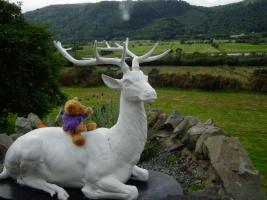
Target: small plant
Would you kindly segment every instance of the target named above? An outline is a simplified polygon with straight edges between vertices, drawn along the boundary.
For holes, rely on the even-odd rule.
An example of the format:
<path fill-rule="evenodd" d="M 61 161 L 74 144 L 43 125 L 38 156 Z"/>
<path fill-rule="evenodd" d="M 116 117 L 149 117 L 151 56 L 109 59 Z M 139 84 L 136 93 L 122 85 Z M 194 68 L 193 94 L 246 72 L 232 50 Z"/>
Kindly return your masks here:
<path fill-rule="evenodd" d="M 116 122 L 118 118 L 119 112 L 119 108 L 118 104 L 114 104 L 111 100 L 103 104 L 98 104 L 98 102 L 94 108 L 95 113 L 93 114 L 92 119 L 97 125 L 99 127 L 105 127 L 109 128 L 113 126 Z"/>
<path fill-rule="evenodd" d="M 9 135 L 15 132 L 15 122 L 17 118 L 17 114 L 9 113 L 8 114 L 5 118 L 0 118 L 0 120 L 1 132 L 5 133 Z"/>
<path fill-rule="evenodd" d="M 166 161 L 168 165 L 175 165 L 177 162 L 177 158 L 174 154 L 170 154 L 172 155 L 168 156 L 167 161 Z"/>
<path fill-rule="evenodd" d="M 185 193 L 188 194 L 201 190 L 205 188 L 203 184 L 196 184 L 192 185 L 185 189 Z"/>
<path fill-rule="evenodd" d="M 156 145 L 152 143 L 148 142 L 147 142 L 145 146 L 145 148 L 141 155 L 140 160 L 140 162 L 151 160 L 155 155 L 156 157 L 156 155 L 158 151 L 158 149 Z"/>

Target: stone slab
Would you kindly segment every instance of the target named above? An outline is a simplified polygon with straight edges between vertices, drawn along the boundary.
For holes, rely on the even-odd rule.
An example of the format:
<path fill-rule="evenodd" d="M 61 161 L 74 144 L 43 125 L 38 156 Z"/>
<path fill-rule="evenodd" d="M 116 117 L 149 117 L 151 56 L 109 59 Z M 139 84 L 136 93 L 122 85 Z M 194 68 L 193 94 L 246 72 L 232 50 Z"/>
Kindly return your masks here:
<path fill-rule="evenodd" d="M 148 182 L 144 183 L 137 181 L 130 180 L 127 184 L 138 186 L 137 187 L 139 191 L 139 195 L 138 200 L 167 200 L 172 199 L 178 196 L 183 195 L 183 191 L 181 185 L 172 177 L 159 172 L 150 171 L 150 178 Z M 17 184 L 14 180 L 10 179 L 0 180 L 0 199 L 7 200 L 57 200 L 56 195 L 52 198 L 46 193 L 41 191 L 26 187 L 21 186 Z M 68 192 L 70 196 L 69 200 L 86 200 L 85 196 L 83 195 L 80 189 L 65 188 L 67 192 Z"/>

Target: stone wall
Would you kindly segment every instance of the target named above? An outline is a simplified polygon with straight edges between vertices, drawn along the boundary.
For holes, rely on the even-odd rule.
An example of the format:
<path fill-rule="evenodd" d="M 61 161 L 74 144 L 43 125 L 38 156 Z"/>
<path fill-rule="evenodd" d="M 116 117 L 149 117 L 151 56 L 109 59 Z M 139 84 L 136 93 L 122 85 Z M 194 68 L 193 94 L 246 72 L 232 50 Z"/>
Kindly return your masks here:
<path fill-rule="evenodd" d="M 266 199 L 264 191 L 261 184 L 261 178 L 258 171 L 254 167 L 245 150 L 241 145 L 238 138 L 231 137 L 215 124 L 212 119 L 207 120 L 204 124 L 197 118 L 190 116 L 182 116 L 180 113 L 176 112 L 169 116 L 167 116 L 159 110 L 153 110 L 148 113 L 149 125 L 150 129 L 148 141 L 158 147 L 159 151 L 157 156 L 149 161 L 143 162 L 142 165 L 155 167 L 157 164 L 161 165 L 162 159 L 155 162 L 161 156 L 165 161 L 165 167 L 168 169 L 170 165 L 173 165 L 171 169 L 171 175 L 175 176 L 184 185 L 185 189 L 190 188 L 201 188 L 195 193 L 202 195 L 216 196 L 222 199 L 251 200 L 262 200 Z M 151 166 L 148 164 L 154 162 Z"/>

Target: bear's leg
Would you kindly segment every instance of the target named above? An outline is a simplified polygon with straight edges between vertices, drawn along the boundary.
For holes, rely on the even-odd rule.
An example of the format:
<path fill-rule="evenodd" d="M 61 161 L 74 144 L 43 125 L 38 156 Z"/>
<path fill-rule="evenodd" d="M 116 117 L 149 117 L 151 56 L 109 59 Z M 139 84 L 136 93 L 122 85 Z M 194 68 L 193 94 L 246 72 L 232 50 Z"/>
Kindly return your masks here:
<path fill-rule="evenodd" d="M 89 123 L 85 126 L 87 127 L 87 131 L 91 131 L 96 129 L 97 126 L 96 123 Z"/>
<path fill-rule="evenodd" d="M 82 124 L 81 124 L 76 128 L 75 133 L 73 133 L 71 134 L 73 143 L 77 145 L 77 146 L 81 146 L 85 144 L 86 140 L 84 136 L 80 134 L 82 133 L 80 132 L 86 132 L 87 130 L 86 126 Z"/>

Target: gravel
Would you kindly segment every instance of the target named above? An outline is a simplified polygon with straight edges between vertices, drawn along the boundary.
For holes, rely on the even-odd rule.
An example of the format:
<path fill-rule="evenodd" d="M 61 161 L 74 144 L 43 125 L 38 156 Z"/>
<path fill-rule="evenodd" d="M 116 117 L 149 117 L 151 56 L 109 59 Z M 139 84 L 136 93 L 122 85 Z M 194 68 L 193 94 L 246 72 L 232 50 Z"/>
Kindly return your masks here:
<path fill-rule="evenodd" d="M 181 183 L 184 189 L 185 189 L 192 185 L 198 185 L 202 183 L 202 181 L 195 177 L 194 171 L 198 171 L 194 169 L 198 168 L 198 163 L 192 159 L 184 157 L 181 156 L 181 152 L 177 151 L 178 152 L 167 152 L 161 153 L 156 156 L 152 159 L 148 161 L 141 162 L 138 166 L 150 170 L 158 171 L 169 175 L 174 177 L 177 181 Z"/>

